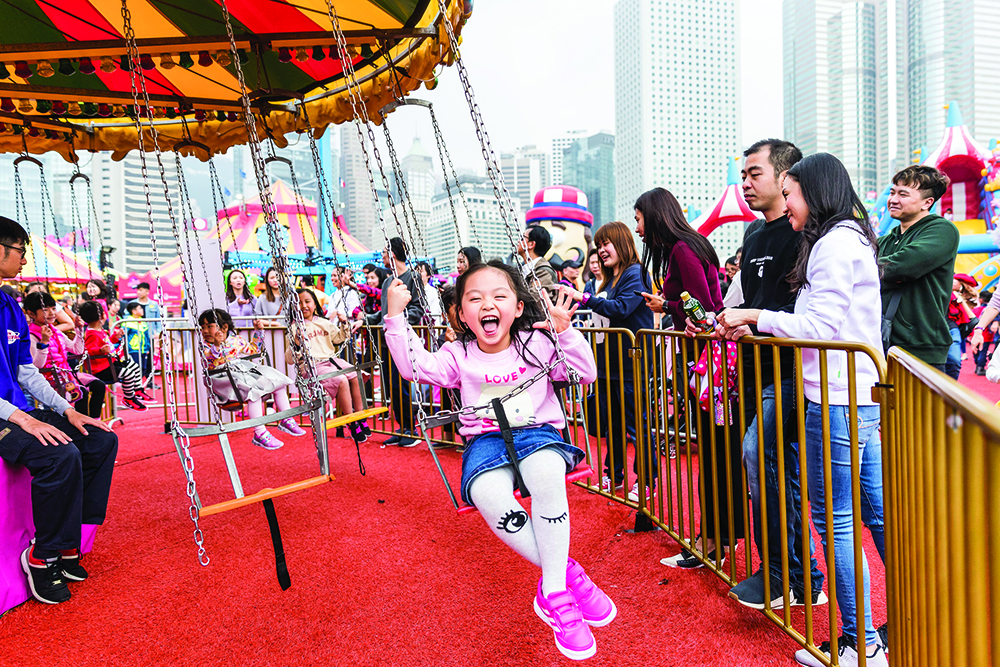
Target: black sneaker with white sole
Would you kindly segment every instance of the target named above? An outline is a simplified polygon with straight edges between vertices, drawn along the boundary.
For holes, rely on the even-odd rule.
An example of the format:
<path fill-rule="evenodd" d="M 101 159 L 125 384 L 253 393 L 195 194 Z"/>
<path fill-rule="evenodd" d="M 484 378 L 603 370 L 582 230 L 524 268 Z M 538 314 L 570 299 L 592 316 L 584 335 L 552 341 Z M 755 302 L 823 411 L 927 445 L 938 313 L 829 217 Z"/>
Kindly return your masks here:
<path fill-rule="evenodd" d="M 887 655 L 889 654 L 888 643 L 888 625 L 889 624 L 885 623 L 877 629 L 877 633 L 879 637 L 884 653 Z"/>
<path fill-rule="evenodd" d="M 742 581 L 730 589 L 729 595 L 745 606 L 756 609 L 764 609 L 765 593 L 764 589 L 763 568 L 760 568 L 750 577 Z M 770 608 L 775 609 L 784 608 L 784 599 L 781 578 L 772 576 L 769 589 L 770 597 Z M 793 588 L 789 593 L 789 606 L 805 606 L 804 590 Z M 812 605 L 822 605 L 828 603 L 828 598 L 821 588 L 812 588 Z"/>
<path fill-rule="evenodd" d="M 21 554 L 21 567 L 28 577 L 29 586 L 33 596 L 37 600 L 46 604 L 58 604 L 69 600 L 71 595 L 57 558 L 43 561 L 31 556 L 33 547 L 28 547 Z"/>
<path fill-rule="evenodd" d="M 686 549 L 682 549 L 680 553 L 672 557 L 661 559 L 661 564 L 680 569 L 699 569 L 706 565 L 692 553 Z M 714 550 L 706 556 L 706 559 L 714 564 L 716 557 L 716 551 Z M 725 564 L 725 557 L 723 554 L 719 567 Z"/>
<path fill-rule="evenodd" d="M 68 580 L 76 582 L 85 580 L 89 576 L 86 570 L 81 566 L 81 555 L 78 549 L 74 549 L 72 553 L 68 554 L 64 553 L 60 556 L 59 565 L 64 576 Z"/>

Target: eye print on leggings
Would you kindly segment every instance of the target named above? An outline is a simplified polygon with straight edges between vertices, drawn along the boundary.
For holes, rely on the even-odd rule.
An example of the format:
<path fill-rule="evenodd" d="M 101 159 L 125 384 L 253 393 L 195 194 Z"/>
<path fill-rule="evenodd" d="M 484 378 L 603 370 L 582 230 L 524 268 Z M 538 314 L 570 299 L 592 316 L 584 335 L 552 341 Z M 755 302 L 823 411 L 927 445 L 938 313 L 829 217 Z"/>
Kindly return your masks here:
<path fill-rule="evenodd" d="M 567 520 L 568 516 L 567 512 L 564 513 L 554 518 L 544 517 L 546 516 L 541 516 L 542 519 L 551 524 L 561 523 Z"/>
<path fill-rule="evenodd" d="M 521 511 L 510 510 L 502 517 L 498 525 L 498 529 L 501 529 L 511 534 L 519 532 L 526 524 L 528 520 L 527 512 Z"/>

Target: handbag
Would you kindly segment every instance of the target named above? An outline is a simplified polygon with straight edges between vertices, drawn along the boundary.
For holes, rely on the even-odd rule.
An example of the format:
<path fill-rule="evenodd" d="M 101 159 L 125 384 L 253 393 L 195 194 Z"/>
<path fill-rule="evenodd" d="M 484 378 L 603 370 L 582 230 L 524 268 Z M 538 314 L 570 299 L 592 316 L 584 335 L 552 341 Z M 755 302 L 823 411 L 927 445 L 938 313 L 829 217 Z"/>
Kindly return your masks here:
<path fill-rule="evenodd" d="M 965 340 L 972 334 L 979 322 L 979 317 L 974 317 L 966 323 L 958 325 L 961 340 Z"/>
<path fill-rule="evenodd" d="M 890 299 L 888 307 L 882 317 L 881 324 L 881 335 L 883 347 L 883 352 L 887 352 L 890 347 L 891 336 L 893 320 L 899 305 L 902 295 L 902 291 L 896 291 Z"/>

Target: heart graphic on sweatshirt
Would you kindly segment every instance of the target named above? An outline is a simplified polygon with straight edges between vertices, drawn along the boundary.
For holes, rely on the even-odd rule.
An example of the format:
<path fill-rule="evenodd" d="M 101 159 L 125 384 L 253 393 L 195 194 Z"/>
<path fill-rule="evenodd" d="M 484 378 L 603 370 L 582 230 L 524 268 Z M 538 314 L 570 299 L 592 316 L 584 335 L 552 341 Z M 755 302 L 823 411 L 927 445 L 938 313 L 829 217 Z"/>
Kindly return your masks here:
<path fill-rule="evenodd" d="M 520 374 L 525 374 L 527 369 L 525 368 L 527 367 L 519 367 L 518 369 Z"/>

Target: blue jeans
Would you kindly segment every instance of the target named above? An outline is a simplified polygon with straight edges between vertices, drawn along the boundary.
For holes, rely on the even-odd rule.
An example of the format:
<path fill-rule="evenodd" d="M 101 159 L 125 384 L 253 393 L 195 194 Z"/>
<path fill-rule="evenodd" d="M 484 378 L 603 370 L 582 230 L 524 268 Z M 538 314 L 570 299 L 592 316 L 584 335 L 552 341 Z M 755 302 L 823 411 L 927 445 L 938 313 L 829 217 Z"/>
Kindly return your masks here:
<path fill-rule="evenodd" d="M 948 352 L 948 356 L 945 365 L 945 373 L 957 381 L 959 376 L 962 363 L 961 356 L 961 336 L 957 327 L 950 327 L 950 333 L 952 338 L 952 342 Z"/>
<path fill-rule="evenodd" d="M 780 544 L 780 510 L 778 481 L 775 385 L 770 385 L 762 389 L 762 413 L 756 416 L 756 401 L 753 385 L 747 387 L 744 408 L 749 425 L 743 440 L 743 459 L 746 469 L 753 514 L 753 531 L 758 553 L 763 560 L 762 522 L 761 517 L 761 486 L 758 450 L 758 426 L 763 425 L 764 453 L 764 487 L 766 491 L 769 563 L 769 569 L 772 580 L 780 579 L 782 548 L 788 553 L 789 583 L 793 590 L 803 591 L 805 578 L 801 555 L 802 535 L 801 499 L 798 466 L 798 444 L 790 441 L 796 438 L 795 402 L 794 381 L 790 379 L 781 382 L 783 433 L 785 437 L 784 452 L 787 544 Z M 814 557 L 814 542 L 809 534 L 810 550 L 811 586 L 814 591 L 822 587 L 824 577 Z"/>
<path fill-rule="evenodd" d="M 837 601 L 840 609 L 844 633 L 857 638 L 857 611 L 854 551 L 849 407 L 840 405 L 829 405 L 833 534 Z M 880 409 L 878 405 L 857 407 L 860 472 L 861 518 L 870 531 L 881 559 L 885 562 L 882 473 L 880 438 Z M 806 412 L 807 466 L 812 520 L 826 548 L 828 539 L 825 502 L 822 422 L 823 410 L 820 404 L 808 402 Z M 867 644 L 877 643 L 878 637 L 872 622 L 867 558 L 863 551 L 865 633 Z"/>

